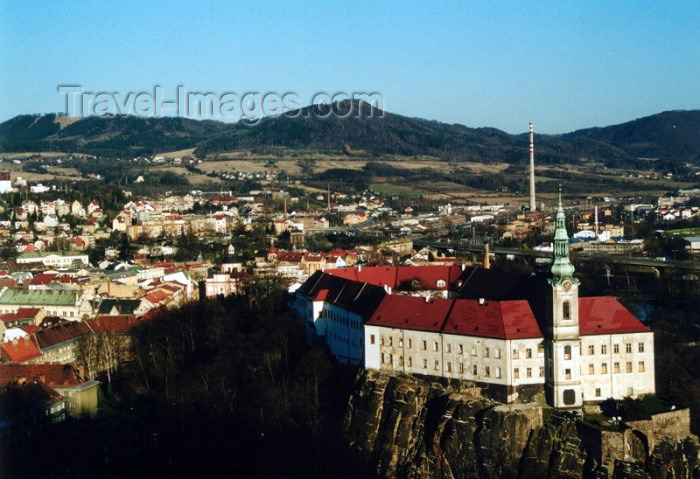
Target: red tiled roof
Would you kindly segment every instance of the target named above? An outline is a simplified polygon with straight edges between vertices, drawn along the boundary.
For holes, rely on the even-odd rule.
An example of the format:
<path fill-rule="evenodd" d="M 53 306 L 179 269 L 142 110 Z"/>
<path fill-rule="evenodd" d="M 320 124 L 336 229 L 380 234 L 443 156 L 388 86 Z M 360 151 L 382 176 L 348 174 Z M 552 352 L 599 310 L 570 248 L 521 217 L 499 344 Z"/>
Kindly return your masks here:
<path fill-rule="evenodd" d="M 182 290 L 183 285 L 174 281 L 172 282 L 164 283 L 156 287 L 160 288 L 173 292 L 177 292 Z M 175 286 L 173 283 L 176 283 L 180 286 Z"/>
<path fill-rule="evenodd" d="M 39 308 L 20 308 L 15 312 L 7 313 L 0 315 L 0 320 L 5 321 L 11 321 L 21 319 L 32 319 L 36 317 L 40 310 Z"/>
<path fill-rule="evenodd" d="M 313 301 L 325 301 L 328 296 L 329 290 L 327 289 L 320 289 L 312 298 Z"/>
<path fill-rule="evenodd" d="M 109 332 L 117 334 L 124 334 L 129 332 L 138 322 L 134 315 L 105 315 L 92 319 L 86 319 L 85 321 L 92 331 L 98 334 Z"/>
<path fill-rule="evenodd" d="M 278 252 L 277 255 L 279 262 L 289 262 L 296 263 L 300 262 L 305 253 L 301 252 Z"/>
<path fill-rule="evenodd" d="M 40 308 L 31 308 L 26 307 L 22 308 L 19 308 L 15 314 L 17 318 L 34 318 L 40 312 Z"/>
<path fill-rule="evenodd" d="M 378 326 L 429 331 L 502 339 L 540 338 L 542 334 L 536 320 L 527 302 L 523 300 L 511 301 L 490 301 L 480 305 L 478 300 L 467 300 L 461 299 L 451 300 L 430 298 L 426 303 L 425 298 L 387 295 L 371 317 L 367 324 Z"/>
<path fill-rule="evenodd" d="M 58 401 L 62 401 L 60 394 L 50 387 L 42 382 L 38 381 L 25 381 L 25 383 L 9 385 L 0 393 L 2 400 L 3 406 L 0 410 L 0 421 L 8 420 L 14 417 L 19 417 L 32 411 L 36 412 L 45 407 Z"/>
<path fill-rule="evenodd" d="M 616 299 L 611 296 L 603 296 L 601 297 L 593 297 L 579 298 L 579 331 L 581 335 L 610 334 L 645 332 L 651 331 L 644 325 Z"/>
<path fill-rule="evenodd" d="M 35 275 L 33 279 L 28 284 L 35 285 L 45 285 L 50 283 L 58 274 L 52 273 L 40 273 Z"/>
<path fill-rule="evenodd" d="M 44 364 L 0 364 L 0 387 L 3 387 L 17 379 L 21 378 L 25 378 L 29 380 L 40 380 L 51 387 L 55 387 L 78 386 L 86 381 L 80 376 L 77 370 L 70 365 L 66 365 L 50 363 Z"/>
<path fill-rule="evenodd" d="M 156 290 L 147 294 L 142 298 L 155 305 L 169 302 L 173 300 L 173 297 L 165 292 L 160 290 Z"/>
<path fill-rule="evenodd" d="M 42 355 L 37 346 L 28 336 L 20 339 L 9 342 L 2 343 L 1 348 L 3 359 L 14 362 L 22 362 L 41 357 Z"/>
<path fill-rule="evenodd" d="M 383 266 L 379 267 L 348 268 L 328 269 L 326 273 L 343 278 L 367 283 L 379 286 L 388 286 L 392 288 L 396 288 L 405 282 L 416 280 L 424 287 L 431 290 L 442 290 L 447 289 L 449 284 L 457 280 L 463 270 L 458 266 Z M 445 281 L 445 286 L 437 287 L 437 281 L 441 279 Z"/>
<path fill-rule="evenodd" d="M 440 331 L 443 325 L 454 300 L 430 298 L 426 301 L 424 297 L 386 295 L 370 318 L 367 324 L 372 325 L 426 331 Z"/>
<path fill-rule="evenodd" d="M 42 350 L 60 343 L 70 341 L 90 333 L 89 329 L 85 323 L 81 321 L 66 321 L 51 327 L 37 330 L 34 335 L 38 345 Z"/>
<path fill-rule="evenodd" d="M 232 202 L 236 201 L 236 197 L 231 195 L 216 195 L 218 196 L 213 196 L 210 200 L 210 201 L 215 202 Z"/>
<path fill-rule="evenodd" d="M 486 301 L 480 305 L 478 300 L 466 299 L 455 300 L 455 304 L 442 332 L 450 334 L 463 334 L 473 336 L 508 339 L 539 338 L 543 336 L 535 317 L 527 301 L 523 300 L 507 301 Z"/>

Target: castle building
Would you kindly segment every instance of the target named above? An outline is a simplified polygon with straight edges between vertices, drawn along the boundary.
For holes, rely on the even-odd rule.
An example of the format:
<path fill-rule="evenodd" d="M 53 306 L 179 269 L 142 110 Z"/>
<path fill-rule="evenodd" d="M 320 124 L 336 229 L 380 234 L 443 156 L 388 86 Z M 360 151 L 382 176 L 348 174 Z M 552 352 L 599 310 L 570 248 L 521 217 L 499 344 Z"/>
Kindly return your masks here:
<path fill-rule="evenodd" d="M 486 394 L 504 402 L 529 402 L 542 393 L 550 405 L 559 408 L 579 408 L 585 403 L 602 401 L 608 398 L 637 397 L 655 392 L 653 333 L 612 296 L 579 297 L 579 283 L 570 260 L 564 210 L 560 199 L 555 218 L 554 259 L 549 275 L 524 275 L 477 267 L 430 267 L 358 268 L 318 271 L 297 290 L 295 305 L 306 326 L 307 340 L 328 345 L 332 354 L 341 362 L 361 364 L 366 368 L 471 381 L 483 389 Z M 399 284 L 410 286 L 420 284 L 420 288 L 397 288 Z"/>

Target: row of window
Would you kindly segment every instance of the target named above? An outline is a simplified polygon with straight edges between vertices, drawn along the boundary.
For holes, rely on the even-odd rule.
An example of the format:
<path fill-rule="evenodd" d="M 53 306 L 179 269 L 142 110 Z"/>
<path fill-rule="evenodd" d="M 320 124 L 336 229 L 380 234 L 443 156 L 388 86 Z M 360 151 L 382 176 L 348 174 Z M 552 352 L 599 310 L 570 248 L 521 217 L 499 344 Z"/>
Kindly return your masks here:
<path fill-rule="evenodd" d="M 633 361 L 629 361 L 625 363 L 625 373 L 633 373 Z M 613 362 L 613 373 L 620 373 L 621 371 L 620 362 Z M 600 374 L 608 374 L 608 367 L 607 363 L 602 363 L 600 367 Z M 638 363 L 637 372 L 645 372 L 645 361 L 639 361 Z M 588 374 L 591 375 L 595 374 L 595 365 L 591 363 L 588 367 Z"/>
<path fill-rule="evenodd" d="M 72 317 L 70 318 L 75 317 L 75 311 L 68 311 L 70 312 L 63 311 L 51 310 L 47 310 L 46 312 L 48 316 L 55 316 Z M 12 309 L 2 309 L 4 310 L 0 310 L 0 314 L 6 314 L 16 312 L 16 310 Z"/>
<path fill-rule="evenodd" d="M 488 358 L 492 356 L 497 359 L 501 359 L 501 350 L 498 348 L 493 348 L 493 352 L 489 347 L 483 347 L 483 357 Z M 390 336 L 386 337 L 380 336 L 380 345 L 394 347 L 394 338 Z M 564 359 L 570 360 L 572 356 L 572 348 L 568 344 L 564 349 Z M 524 358 L 529 359 L 533 358 L 533 348 L 526 348 L 524 351 Z M 512 359 L 520 359 L 521 354 L 520 350 L 516 348 L 512 350 Z M 439 342 L 433 340 L 430 345 L 432 351 L 439 352 Z M 537 353 L 538 357 L 544 356 L 544 346 L 541 342 L 537 348 Z M 633 343 L 625 343 L 625 353 L 632 353 L 633 349 Z M 642 341 L 637 344 L 637 351 L 642 354 L 645 350 L 645 345 Z M 420 349 L 424 351 L 428 349 L 428 341 L 420 340 Z M 463 344 L 456 344 L 456 352 L 459 354 L 464 354 L 464 348 Z M 411 338 L 407 338 L 405 342 L 406 349 L 410 349 L 414 346 Z M 470 356 L 478 357 L 478 352 L 476 346 L 471 346 Z M 398 337 L 396 343 L 399 348 L 404 348 L 404 338 Z M 588 345 L 588 355 L 595 355 L 595 345 Z M 619 354 L 620 350 L 620 344 L 613 344 L 613 354 Z M 449 343 L 445 343 L 445 352 L 452 353 L 452 345 Z M 602 344 L 600 350 L 602 354 L 607 354 L 607 344 Z M 375 344 L 375 335 L 370 335 L 371 344 Z"/>
<path fill-rule="evenodd" d="M 338 334 L 332 331 L 331 330 L 328 334 L 331 338 L 337 341 L 345 344 L 348 345 L 353 348 L 358 349 L 361 347 L 361 343 L 359 343 L 354 341 L 350 341 L 347 335 L 342 334 Z"/>
<path fill-rule="evenodd" d="M 453 371 L 452 361 L 447 361 L 445 364 L 446 373 L 458 372 L 460 374 L 465 374 L 465 370 L 475 376 L 479 376 L 479 365 L 472 365 L 470 369 L 467 365 L 466 369 L 464 363 L 460 363 L 456 365 L 456 371 Z M 483 377 L 493 377 L 498 378 L 502 378 L 501 367 L 496 367 L 484 366 L 483 373 Z M 386 353 L 381 353 L 381 362 L 393 368 L 394 362 L 394 358 L 393 354 Z M 405 366 L 409 368 L 413 368 L 413 358 L 409 356 L 406 360 Z M 440 371 L 440 360 L 434 360 L 433 365 L 433 370 Z M 427 358 L 422 358 L 422 368 L 427 370 L 429 366 Z M 404 356 L 398 356 L 398 367 L 404 367 Z"/>
<path fill-rule="evenodd" d="M 527 378 L 531 378 L 532 376 L 533 371 L 531 367 L 527 367 L 525 370 L 525 377 Z M 513 371 L 513 378 L 516 379 L 520 379 L 520 368 L 514 368 Z M 544 366 L 540 366 L 539 369 L 539 377 L 544 377 Z"/>
<path fill-rule="evenodd" d="M 492 357 L 497 359 L 501 359 L 501 349 L 497 348 L 483 347 L 483 357 L 488 358 Z M 406 338 L 405 343 L 403 338 L 399 337 L 396 342 L 398 348 L 404 348 L 404 343 L 407 350 L 413 348 L 413 342 L 411 338 Z M 394 347 L 394 338 L 390 336 L 380 336 L 380 345 L 390 347 Z M 526 348 L 524 352 L 524 358 L 528 359 L 533 358 L 533 348 Z M 457 344 L 455 349 L 457 354 L 465 354 L 465 349 L 463 344 Z M 433 352 L 439 352 L 439 342 L 433 340 L 430 345 Z M 428 350 L 428 340 L 420 340 L 420 350 Z M 541 342 L 536 350 L 539 357 L 543 356 L 544 352 L 544 346 Z M 517 349 L 512 349 L 512 355 L 513 359 L 520 359 L 520 351 Z M 478 351 L 476 346 L 471 346 L 470 355 L 476 357 L 478 356 Z M 452 353 L 452 344 L 446 342 L 445 347 L 445 353 Z M 375 345 L 375 334 L 370 335 L 370 343 Z"/>
<path fill-rule="evenodd" d="M 381 362 L 389 365 L 393 367 L 394 358 L 392 354 L 381 353 Z M 625 362 L 625 373 L 634 373 L 632 361 Z M 621 373 L 620 362 L 613 362 L 613 373 Z M 491 366 L 484 366 L 483 377 L 491 377 Z M 517 367 L 513 369 L 513 379 L 520 379 L 520 368 Z M 607 374 L 608 370 L 607 363 L 601 363 L 600 374 Z M 527 367 L 525 370 L 525 378 L 531 378 L 533 373 L 533 368 Z M 572 375 L 570 367 L 564 370 L 564 379 L 571 379 Z M 645 365 L 644 361 L 639 361 L 637 371 L 640 372 L 645 372 Z M 494 377 L 501 378 L 501 367 L 494 367 Z M 471 365 L 471 372 L 474 376 L 478 376 L 478 365 Z M 413 365 L 412 357 L 408 357 L 406 361 L 406 366 L 412 369 Z M 595 365 L 590 363 L 588 373 L 591 375 L 595 374 Z M 435 360 L 433 366 L 434 370 L 440 370 L 440 360 Z M 398 356 L 399 367 L 404 367 L 404 360 L 403 356 Z M 423 358 L 422 363 L 423 370 L 428 368 L 428 359 Z M 452 364 L 448 361 L 446 364 L 446 372 L 452 372 Z M 544 377 L 544 366 L 539 366 L 539 377 Z M 459 373 L 464 374 L 464 363 L 459 363 Z"/>
<path fill-rule="evenodd" d="M 645 352 L 645 343 L 640 341 L 637 345 L 637 352 L 641 353 Z M 625 343 L 625 353 L 632 353 L 633 349 L 633 343 Z M 596 349 L 595 345 L 588 345 L 588 355 L 596 355 Z M 613 344 L 613 354 L 620 354 L 620 344 Z M 602 344 L 600 347 L 600 354 L 607 354 L 607 344 Z"/>
<path fill-rule="evenodd" d="M 529 359 L 533 358 L 533 350 L 530 348 L 526 348 L 524 352 L 524 358 Z M 544 347 L 543 343 L 539 343 L 537 349 L 537 353 L 538 357 L 542 357 L 544 354 Z M 520 359 L 520 353 L 519 349 L 512 349 L 512 359 Z"/>
<path fill-rule="evenodd" d="M 325 316 L 331 320 L 335 321 L 343 325 L 343 326 L 347 326 L 353 329 L 360 330 L 364 329 L 362 323 L 355 321 L 351 321 L 350 318 L 340 315 L 332 311 L 325 310 Z"/>

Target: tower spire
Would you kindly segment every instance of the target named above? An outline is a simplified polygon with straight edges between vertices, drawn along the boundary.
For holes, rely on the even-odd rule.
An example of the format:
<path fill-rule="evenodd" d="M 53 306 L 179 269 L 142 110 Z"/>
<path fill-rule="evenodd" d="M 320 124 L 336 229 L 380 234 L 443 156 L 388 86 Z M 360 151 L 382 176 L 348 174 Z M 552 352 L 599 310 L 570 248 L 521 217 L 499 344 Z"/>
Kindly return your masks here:
<path fill-rule="evenodd" d="M 574 267 L 570 262 L 564 209 L 562 203 L 560 185 L 558 196 L 558 205 L 555 216 L 556 226 L 554 237 L 554 261 L 551 269 L 552 277 L 549 281 L 551 288 L 551 303 L 548 314 L 545 347 L 549 359 L 545 367 L 545 391 L 548 402 L 554 407 L 575 408 L 581 407 L 583 402 L 581 379 L 581 340 L 579 326 L 579 316 L 578 279 L 573 277 Z"/>
<path fill-rule="evenodd" d="M 566 279 L 572 279 L 575 268 L 571 263 L 569 256 L 569 237 L 566 229 L 564 208 L 563 207 L 561 197 L 561 186 L 560 184 L 558 195 L 558 205 L 555 217 L 554 252 L 554 260 L 551 269 L 553 283 L 560 282 Z"/>

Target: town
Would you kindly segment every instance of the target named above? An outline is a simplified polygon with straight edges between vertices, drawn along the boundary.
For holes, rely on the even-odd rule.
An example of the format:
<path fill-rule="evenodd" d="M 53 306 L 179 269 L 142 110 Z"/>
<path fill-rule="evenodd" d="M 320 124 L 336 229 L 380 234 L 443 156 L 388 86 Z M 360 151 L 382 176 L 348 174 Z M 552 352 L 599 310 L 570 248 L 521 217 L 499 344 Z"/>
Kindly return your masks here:
<path fill-rule="evenodd" d="M 613 265 L 641 261 L 649 272 L 672 268 L 693 273 L 700 248 L 700 189 L 687 189 L 654 198 L 586 198 L 585 204 L 560 202 L 555 219 L 553 204 L 522 206 L 517 202 L 470 204 L 400 198 L 370 190 L 305 192 L 293 178 L 282 181 L 266 172 L 228 175 L 233 181 L 260 180 L 253 189 L 205 193 L 197 190 L 137 195 L 125 188 L 112 188 L 90 197 L 91 189 L 67 188 L 63 180 L 33 183 L 7 171 L 0 174 L 2 259 L 0 266 L 0 325 L 3 386 L 31 387 L 44 400 L 35 412 L 49 411 L 57 420 L 69 414 L 97 413 L 99 380 L 130 359 L 130 331 L 137 325 L 190 302 L 242 293 L 246 285 L 260 281 L 276 281 L 297 298 L 291 300 L 305 323 L 308 345 L 322 340 L 339 362 L 360 364 L 368 368 L 470 380 L 503 402 L 530 402 L 547 386 L 547 403 L 559 407 L 580 407 L 584 401 L 599 402 L 607 398 L 640 397 L 655 390 L 653 334 L 613 297 L 577 298 L 573 268 L 558 280 L 559 314 L 572 324 L 547 324 L 547 307 L 532 300 L 547 295 L 534 291 L 527 274 L 498 272 L 489 262 L 517 265 L 527 261 L 547 274 L 554 250 L 554 264 L 571 258 Z M 8 421 L 13 425 L 2 432 L 5 439 L 26 428 L 26 420 Z M 559 335 L 572 343 L 555 351 L 543 339 Z M 565 253 L 557 256 L 556 238 L 564 238 Z M 572 361 L 573 367 L 552 366 L 551 361 Z M 24 160 L 34 165 L 43 159 L 32 155 Z M 422 348 L 424 355 L 411 356 L 410 348 Z M 405 319 L 395 315 L 403 309 L 410 313 Z M 143 161 L 164 162 L 163 156 Z M 560 394 L 562 384 L 574 385 Z M 139 175 L 133 187 L 145 181 Z"/>

